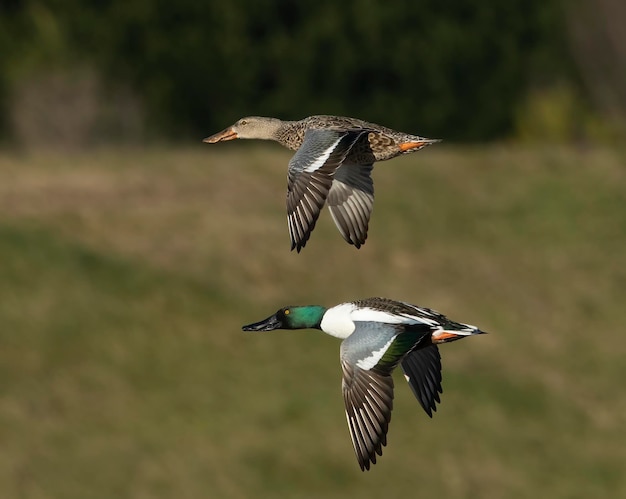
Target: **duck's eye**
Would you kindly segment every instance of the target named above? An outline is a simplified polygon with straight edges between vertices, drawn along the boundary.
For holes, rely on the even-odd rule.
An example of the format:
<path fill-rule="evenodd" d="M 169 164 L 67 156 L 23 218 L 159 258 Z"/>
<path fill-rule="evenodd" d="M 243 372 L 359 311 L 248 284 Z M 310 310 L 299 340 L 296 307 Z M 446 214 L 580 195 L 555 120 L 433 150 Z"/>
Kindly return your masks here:
<path fill-rule="evenodd" d="M 285 315 L 289 315 L 290 313 L 290 309 L 285 309 L 284 312 Z"/>
<path fill-rule="evenodd" d="M 247 125 L 248 121 L 247 123 L 247 120 L 240 120 L 240 123 L 238 123 L 242 126 Z"/>

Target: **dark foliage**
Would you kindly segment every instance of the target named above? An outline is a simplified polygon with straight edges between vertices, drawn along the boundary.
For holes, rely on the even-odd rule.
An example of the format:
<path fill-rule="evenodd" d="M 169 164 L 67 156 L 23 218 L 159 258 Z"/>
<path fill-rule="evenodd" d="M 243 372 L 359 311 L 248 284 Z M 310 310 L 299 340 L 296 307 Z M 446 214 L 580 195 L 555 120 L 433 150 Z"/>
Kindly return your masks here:
<path fill-rule="evenodd" d="M 311 114 L 347 114 L 429 136 L 469 141 L 503 137 L 511 131 L 513 115 L 531 80 L 551 78 L 567 71 L 559 0 L 491 0 L 480 2 L 465 0 L 399 0 L 380 2 L 365 0 L 300 2 L 284 0 L 258 0 L 219 2 L 144 0 L 123 1 L 117 0 L 50 0 L 47 4 L 65 38 L 69 57 L 94 64 L 111 83 L 127 81 L 143 99 L 153 131 L 175 137 L 214 130 L 246 114 L 272 115 L 292 120 Z M 15 0 L 2 4 L 2 28 L 26 23 L 35 2 Z M 12 29 L 13 38 L 0 37 L 3 46 L 19 51 L 20 37 L 30 37 L 28 29 Z M 3 58 L 0 63 L 15 63 L 15 59 Z"/>

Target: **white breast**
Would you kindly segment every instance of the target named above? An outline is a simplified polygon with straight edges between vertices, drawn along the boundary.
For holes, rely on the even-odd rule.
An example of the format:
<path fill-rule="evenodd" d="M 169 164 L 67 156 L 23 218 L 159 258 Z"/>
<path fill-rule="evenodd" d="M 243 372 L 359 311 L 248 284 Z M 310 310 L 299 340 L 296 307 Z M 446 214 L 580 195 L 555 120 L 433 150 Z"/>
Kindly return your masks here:
<path fill-rule="evenodd" d="M 345 339 L 353 333 L 355 329 L 355 325 L 351 316 L 355 309 L 354 305 L 351 303 L 344 303 L 331 308 L 327 310 L 322 319 L 320 326 L 323 332 L 338 338 Z"/>

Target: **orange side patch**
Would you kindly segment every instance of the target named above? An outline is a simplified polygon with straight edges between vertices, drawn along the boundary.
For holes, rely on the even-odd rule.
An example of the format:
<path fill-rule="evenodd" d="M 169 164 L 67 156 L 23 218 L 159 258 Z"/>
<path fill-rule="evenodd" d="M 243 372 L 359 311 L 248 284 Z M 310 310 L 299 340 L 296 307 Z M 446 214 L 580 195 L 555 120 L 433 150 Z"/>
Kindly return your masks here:
<path fill-rule="evenodd" d="M 441 331 L 443 332 L 439 332 L 435 335 L 433 335 L 432 340 L 433 343 L 441 343 L 451 341 L 455 339 L 458 339 L 460 335 L 452 333 L 445 331 Z"/>
<path fill-rule="evenodd" d="M 400 150 L 404 152 L 415 148 L 419 148 L 422 147 L 428 143 L 424 141 L 419 141 L 417 142 L 406 142 L 399 145 Z"/>

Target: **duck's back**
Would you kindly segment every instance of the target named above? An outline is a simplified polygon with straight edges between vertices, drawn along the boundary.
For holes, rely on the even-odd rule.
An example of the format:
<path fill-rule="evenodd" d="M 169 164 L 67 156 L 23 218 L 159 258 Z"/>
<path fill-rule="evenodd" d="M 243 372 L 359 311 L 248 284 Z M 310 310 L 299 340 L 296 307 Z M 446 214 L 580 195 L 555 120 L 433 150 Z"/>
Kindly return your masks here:
<path fill-rule="evenodd" d="M 363 134 L 362 139 L 355 143 L 350 154 L 346 160 L 347 163 L 366 164 L 390 159 L 404 153 L 413 151 L 401 148 L 402 144 L 414 142 L 423 138 L 398 131 L 381 125 L 350 117 L 329 115 L 313 115 L 298 121 L 286 121 L 277 135 L 278 142 L 289 149 L 296 150 L 302 145 L 307 130 L 313 129 L 360 130 L 368 130 L 369 134 Z"/>
<path fill-rule="evenodd" d="M 402 143 L 416 140 L 417 136 L 408 134 L 374 123 L 351 117 L 324 115 L 315 115 L 302 120 L 307 123 L 304 128 L 335 128 L 347 130 L 370 130 L 369 134 L 363 136 L 363 139 L 354 145 L 352 153 L 348 161 L 365 164 L 390 159 L 405 152 L 399 147 Z"/>

